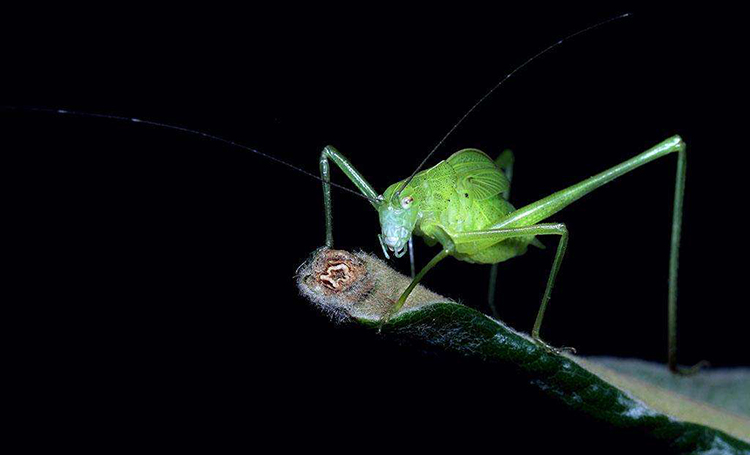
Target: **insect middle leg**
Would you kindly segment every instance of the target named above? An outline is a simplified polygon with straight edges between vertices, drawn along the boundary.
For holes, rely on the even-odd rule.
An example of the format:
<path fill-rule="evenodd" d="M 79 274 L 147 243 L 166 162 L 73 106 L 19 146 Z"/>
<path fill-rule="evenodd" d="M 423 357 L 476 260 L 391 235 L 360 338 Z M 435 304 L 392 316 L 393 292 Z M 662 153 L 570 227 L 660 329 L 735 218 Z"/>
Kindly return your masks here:
<path fill-rule="evenodd" d="M 410 264 L 411 278 L 414 279 L 415 277 L 415 256 L 413 240 L 413 236 L 409 238 L 408 244 L 409 254 Z"/>
<path fill-rule="evenodd" d="M 540 339 L 539 334 L 541 325 L 556 277 L 558 272 L 567 246 L 568 232 L 564 224 L 560 223 L 543 223 L 537 225 L 515 228 L 506 228 L 485 230 L 454 234 L 450 237 L 453 242 L 452 248 L 443 250 L 428 263 L 412 281 L 384 318 L 381 325 L 386 322 L 403 307 L 409 295 L 426 273 L 439 262 L 453 252 L 463 250 L 462 246 L 470 245 L 477 242 L 485 242 L 490 241 L 494 244 L 512 238 L 527 237 L 539 235 L 560 235 L 560 240 L 539 311 L 532 332 L 532 337 L 541 345 L 547 349 L 554 350 Z"/>
<path fill-rule="evenodd" d="M 568 231 L 564 223 L 544 223 L 525 227 L 492 229 L 454 234 L 452 238 L 458 251 L 463 250 L 462 245 L 470 245 L 476 242 L 496 241 L 498 242 L 514 238 L 542 235 L 556 235 L 560 237 L 555 257 L 535 322 L 532 331 L 532 338 L 546 348 L 552 349 L 540 339 L 540 329 L 556 278 L 560 268 L 568 244 Z"/>

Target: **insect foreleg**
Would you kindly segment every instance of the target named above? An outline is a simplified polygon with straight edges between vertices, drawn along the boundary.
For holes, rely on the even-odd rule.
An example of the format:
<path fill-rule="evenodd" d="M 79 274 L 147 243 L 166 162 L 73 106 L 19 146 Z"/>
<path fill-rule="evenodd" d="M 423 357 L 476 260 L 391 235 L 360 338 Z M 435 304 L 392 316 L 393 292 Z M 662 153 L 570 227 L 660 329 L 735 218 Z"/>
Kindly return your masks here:
<path fill-rule="evenodd" d="M 413 236 L 409 238 L 408 244 L 410 261 L 410 266 L 412 280 L 415 276 L 415 258 L 414 247 Z"/>
<path fill-rule="evenodd" d="M 324 181 L 323 186 L 323 193 L 326 227 L 326 245 L 329 249 L 333 247 L 332 221 L 332 201 L 331 194 L 330 175 L 329 159 L 334 162 L 365 196 L 369 198 L 372 205 L 377 209 L 378 194 L 373 188 L 364 178 L 338 150 L 331 146 L 326 146 L 321 153 L 320 158 L 320 167 L 321 177 Z"/>

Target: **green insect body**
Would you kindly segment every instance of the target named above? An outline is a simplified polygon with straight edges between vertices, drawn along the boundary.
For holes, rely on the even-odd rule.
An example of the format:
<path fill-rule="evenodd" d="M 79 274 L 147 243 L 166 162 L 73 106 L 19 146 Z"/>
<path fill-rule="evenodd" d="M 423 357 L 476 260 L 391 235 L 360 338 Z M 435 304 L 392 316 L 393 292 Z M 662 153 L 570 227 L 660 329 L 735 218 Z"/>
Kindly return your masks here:
<path fill-rule="evenodd" d="M 528 244 L 535 240 L 533 236 L 501 240 L 477 240 L 457 245 L 452 240 L 457 233 L 485 230 L 499 222 L 516 209 L 502 196 L 510 189 L 510 182 L 501 166 L 484 153 L 475 149 L 463 149 L 431 168 L 420 172 L 397 194 L 398 189 L 404 185 L 405 180 L 391 185 L 383 194 L 383 204 L 378 208 L 382 233 L 381 239 L 385 254 L 389 248 L 400 257 L 412 233 L 422 237 L 429 246 L 439 243 L 450 251 L 450 255 L 466 262 L 486 264 L 495 264 L 525 253 Z"/>

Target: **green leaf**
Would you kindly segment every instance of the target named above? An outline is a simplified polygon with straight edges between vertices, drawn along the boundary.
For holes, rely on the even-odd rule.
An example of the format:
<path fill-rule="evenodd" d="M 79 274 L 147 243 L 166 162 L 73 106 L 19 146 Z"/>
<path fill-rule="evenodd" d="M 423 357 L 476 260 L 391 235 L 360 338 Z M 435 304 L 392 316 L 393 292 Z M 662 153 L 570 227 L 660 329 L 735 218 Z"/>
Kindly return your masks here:
<path fill-rule="evenodd" d="M 529 337 L 469 307 L 453 302 L 418 285 L 403 308 L 382 329 L 385 334 L 414 340 L 439 349 L 504 365 L 529 379 L 554 399 L 560 400 L 576 412 L 582 412 L 618 428 L 638 429 L 662 441 L 671 449 L 686 453 L 702 454 L 709 453 L 750 454 L 750 368 L 705 370 L 692 377 L 675 377 L 665 367 L 633 359 L 587 358 L 550 352 L 540 347 Z M 350 319 L 364 327 L 375 329 L 393 301 L 409 283 L 410 279 L 394 271 L 379 259 L 362 253 L 352 254 L 344 251 L 321 249 L 299 270 L 298 283 L 303 295 L 338 320 Z"/>

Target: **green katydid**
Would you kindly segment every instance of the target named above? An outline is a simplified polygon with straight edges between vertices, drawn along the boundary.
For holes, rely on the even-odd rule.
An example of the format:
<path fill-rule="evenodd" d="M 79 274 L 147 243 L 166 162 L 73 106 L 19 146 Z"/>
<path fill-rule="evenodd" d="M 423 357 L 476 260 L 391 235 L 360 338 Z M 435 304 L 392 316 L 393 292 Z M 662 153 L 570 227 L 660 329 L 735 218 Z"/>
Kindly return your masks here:
<path fill-rule="evenodd" d="M 494 305 L 495 283 L 497 264 L 525 253 L 529 245 L 541 246 L 536 236 L 554 235 L 558 238 L 557 249 L 539 310 L 532 331 L 532 336 L 539 344 L 550 347 L 540 339 L 540 329 L 554 283 L 567 247 L 568 233 L 565 224 L 543 222 L 575 201 L 599 187 L 653 160 L 673 153 L 677 154 L 677 177 L 675 187 L 669 274 L 668 313 L 668 364 L 671 371 L 678 372 L 676 358 L 676 311 L 678 259 L 686 167 L 686 145 L 678 135 L 669 138 L 633 158 L 540 200 L 517 209 L 509 201 L 514 158 L 512 152 L 506 151 L 494 160 L 479 150 L 465 148 L 426 170 L 421 170 L 426 162 L 473 110 L 509 78 L 536 58 L 570 38 L 628 15 L 623 15 L 589 27 L 554 43 L 513 70 L 471 107 L 430 152 L 410 177 L 391 185 L 380 195 L 338 150 L 328 145 L 320 155 L 320 177 L 279 159 L 246 146 L 203 132 L 157 122 L 117 116 L 35 108 L 24 109 L 136 122 L 198 135 L 244 149 L 290 167 L 323 182 L 326 246 L 333 247 L 331 185 L 365 197 L 378 210 L 381 227 L 380 242 L 386 257 L 390 252 L 400 258 L 409 250 L 413 280 L 392 307 L 390 314 L 395 314 L 403 306 L 412 290 L 437 263 L 450 256 L 462 261 L 491 265 L 489 296 L 490 306 Z M 429 245 L 441 244 L 441 251 L 418 273 L 414 272 L 413 235 L 422 236 Z M 330 161 L 336 164 L 358 189 L 359 193 L 330 181 Z"/>
<path fill-rule="evenodd" d="M 568 244 L 568 231 L 564 223 L 543 222 L 578 199 L 611 181 L 645 164 L 673 153 L 677 153 L 677 167 L 673 210 L 669 273 L 668 304 L 668 366 L 674 373 L 691 373 L 701 365 L 682 371 L 676 365 L 676 314 L 678 266 L 686 167 L 686 145 L 678 135 L 669 138 L 633 158 L 542 199 L 517 209 L 509 201 L 514 158 L 512 152 L 507 150 L 494 160 L 477 149 L 460 150 L 431 168 L 420 171 L 429 158 L 474 109 L 517 71 L 542 54 L 571 37 L 627 15 L 593 26 L 559 41 L 528 60 L 506 76 L 471 108 L 438 143 L 409 178 L 392 184 L 380 195 L 344 156 L 332 146 L 325 147 L 320 156 L 320 170 L 322 181 L 326 228 L 326 247 L 333 248 L 332 207 L 330 184 L 330 161 L 336 164 L 370 202 L 379 214 L 381 232 L 378 236 L 385 256 L 389 257 L 389 251 L 399 258 L 409 249 L 412 274 L 412 280 L 381 323 L 400 310 L 415 287 L 434 266 L 450 255 L 461 261 L 491 265 L 488 299 L 493 311 L 497 269 L 497 264 L 525 253 L 529 245 L 542 246 L 535 236 L 558 236 L 558 245 L 546 286 L 531 334 L 533 339 L 546 348 L 553 349 L 540 339 L 541 324 Z M 421 236 L 429 246 L 441 244 L 441 250 L 415 275 L 413 247 L 413 235 Z"/>
<path fill-rule="evenodd" d="M 674 136 L 631 159 L 540 200 L 516 210 L 504 196 L 510 191 L 512 152 L 506 151 L 495 161 L 481 151 L 474 149 L 461 150 L 433 167 L 417 173 L 411 178 L 393 184 L 380 196 L 339 151 L 329 146 L 322 151 L 320 160 L 321 174 L 326 183 L 330 180 L 329 159 L 337 164 L 379 212 L 381 228 L 380 240 L 385 256 L 390 250 L 397 257 L 403 256 L 414 235 L 422 236 L 428 245 L 440 244 L 442 249 L 413 279 L 389 313 L 394 315 L 404 304 L 410 293 L 430 269 L 448 256 L 467 262 L 494 265 L 525 253 L 528 246 L 536 243 L 535 236 L 552 235 L 559 237 L 556 254 L 532 332 L 532 337 L 547 348 L 538 335 L 555 280 L 567 247 L 568 231 L 564 223 L 541 223 L 578 199 L 607 183 L 649 162 L 673 153 L 678 155 L 674 202 L 669 273 L 669 367 L 677 372 L 674 347 L 676 310 L 678 260 L 686 164 L 686 145 L 679 136 Z M 331 194 L 328 185 L 323 186 L 326 227 L 326 247 L 333 247 Z M 494 295 L 496 267 L 492 267 L 489 296 Z"/>

